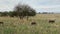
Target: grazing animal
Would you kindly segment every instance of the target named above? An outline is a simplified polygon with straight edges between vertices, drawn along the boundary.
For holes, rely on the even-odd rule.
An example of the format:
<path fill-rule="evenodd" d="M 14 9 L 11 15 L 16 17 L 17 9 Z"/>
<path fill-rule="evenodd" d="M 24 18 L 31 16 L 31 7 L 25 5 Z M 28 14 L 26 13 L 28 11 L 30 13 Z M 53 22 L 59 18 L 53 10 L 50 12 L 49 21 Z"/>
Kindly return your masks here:
<path fill-rule="evenodd" d="M 49 20 L 49 23 L 55 23 L 55 20 Z"/>
<path fill-rule="evenodd" d="M 31 25 L 36 25 L 36 22 L 31 22 Z"/>
<path fill-rule="evenodd" d="M 3 22 L 0 22 L 0 24 L 3 24 Z"/>

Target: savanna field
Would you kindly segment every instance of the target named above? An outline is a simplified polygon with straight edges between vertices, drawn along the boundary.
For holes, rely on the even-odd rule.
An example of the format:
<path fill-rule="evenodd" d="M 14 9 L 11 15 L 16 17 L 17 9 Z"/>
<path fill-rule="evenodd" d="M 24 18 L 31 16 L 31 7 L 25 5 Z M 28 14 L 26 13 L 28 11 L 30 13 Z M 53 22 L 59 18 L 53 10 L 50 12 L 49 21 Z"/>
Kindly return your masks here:
<path fill-rule="evenodd" d="M 0 22 L 5 22 L 2 24 L 0 24 L 0 34 L 60 34 L 60 14 L 37 14 L 36 16 L 32 17 L 31 16 L 27 22 L 26 18 L 22 19 L 24 20 L 20 20 L 19 18 L 15 17 L 0 17 Z M 49 20 L 55 20 L 55 23 L 49 23 Z M 34 21 L 37 23 L 35 25 L 31 25 L 31 22 Z"/>

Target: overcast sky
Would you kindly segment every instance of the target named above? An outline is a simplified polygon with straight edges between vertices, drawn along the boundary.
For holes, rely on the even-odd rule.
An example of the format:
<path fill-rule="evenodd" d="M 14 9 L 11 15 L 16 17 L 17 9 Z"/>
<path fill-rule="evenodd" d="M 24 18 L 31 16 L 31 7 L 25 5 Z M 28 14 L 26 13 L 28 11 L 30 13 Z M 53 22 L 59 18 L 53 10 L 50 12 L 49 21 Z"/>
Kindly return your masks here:
<path fill-rule="evenodd" d="M 60 0 L 0 0 L 0 11 L 9 11 L 13 10 L 14 6 L 18 4 L 18 3 L 22 3 L 27 4 L 31 6 L 33 8 L 38 12 L 60 12 Z"/>

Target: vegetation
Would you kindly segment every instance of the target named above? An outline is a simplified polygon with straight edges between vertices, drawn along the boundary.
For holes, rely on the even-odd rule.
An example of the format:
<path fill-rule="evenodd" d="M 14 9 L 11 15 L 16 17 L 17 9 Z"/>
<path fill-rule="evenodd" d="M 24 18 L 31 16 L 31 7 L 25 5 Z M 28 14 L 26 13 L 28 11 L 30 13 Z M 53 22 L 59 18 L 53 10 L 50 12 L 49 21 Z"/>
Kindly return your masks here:
<path fill-rule="evenodd" d="M 19 20 L 19 18 L 13 17 L 15 18 L 11 17 L 0 17 L 0 22 L 4 22 L 4 24 L 0 24 L 0 34 L 60 34 L 60 14 L 37 14 L 36 16 L 32 17 L 30 17 L 28 21 L 25 19 L 22 21 L 23 20 Z M 55 23 L 52 24 L 47 21 L 50 19 L 56 19 Z M 34 21 L 36 22 L 36 25 L 31 25 L 31 22 Z"/>
<path fill-rule="evenodd" d="M 10 12 L 6 11 L 8 12 L 4 11 L 6 12 L 0 12 L 0 15 L 2 16 L 6 16 L 15 17 L 13 16 L 18 17 L 21 19 L 24 19 L 22 18 L 27 17 L 27 21 L 30 16 L 35 16 L 36 15 L 36 11 L 34 9 L 27 5 L 18 4 L 14 9 L 13 11 L 8 11 Z"/>
<path fill-rule="evenodd" d="M 22 4 L 18 4 L 15 8 L 14 10 L 16 13 L 18 17 L 19 15 L 20 19 L 24 19 L 22 18 L 27 17 L 27 21 L 28 19 L 28 17 L 31 16 L 35 16 L 36 14 L 35 10 L 29 6 L 27 5 Z"/>
<path fill-rule="evenodd" d="M 18 4 L 17 6 L 16 5 L 13 11 L 10 11 L 8 12 L 8 11 L 5 11 L 5 12 L 0 12 L 0 15 L 1 17 L 0 17 L 0 22 L 3 22 L 3 23 L 0 23 L 0 34 L 60 34 L 60 16 L 59 16 L 60 14 L 53 14 L 53 13 L 52 14 L 49 13 L 49 14 L 47 12 L 43 12 L 41 15 L 39 11 L 39 14 L 36 15 L 36 11 L 34 9 L 27 5 L 24 5 L 24 4 Z M 55 22 L 54 23 L 49 23 L 48 20 L 52 19 L 52 20 L 55 19 Z M 35 22 L 35 25 L 31 25 L 32 22 Z M 34 16 L 34 17 L 31 17 L 31 16 Z M 20 19 L 23 19 L 23 20 L 20 20 Z M 17 17 L 19 17 L 18 19 Z M 30 19 L 28 20 L 28 18 Z M 10 17 L 7 17 L 10 16 Z M 27 18 L 27 20 L 26 19 Z M 29 17 L 30 17 L 30 18 Z M 24 18 L 24 19 L 23 18 Z M 28 21 L 27 20 L 28 20 Z"/>

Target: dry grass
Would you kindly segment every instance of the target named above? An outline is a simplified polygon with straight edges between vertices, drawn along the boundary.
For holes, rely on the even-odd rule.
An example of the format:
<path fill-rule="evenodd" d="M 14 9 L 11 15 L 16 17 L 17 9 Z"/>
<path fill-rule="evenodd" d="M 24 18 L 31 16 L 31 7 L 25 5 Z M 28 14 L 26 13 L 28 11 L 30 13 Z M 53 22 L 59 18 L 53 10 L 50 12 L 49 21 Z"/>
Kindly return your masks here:
<path fill-rule="evenodd" d="M 5 23 L 1 25 L 0 23 L 0 34 L 60 34 L 60 14 L 38 14 L 34 17 L 30 17 L 28 21 L 26 19 L 22 20 L 18 20 L 20 19 L 15 17 L 14 18 L 8 17 L 0 17 L 0 21 Z M 52 24 L 48 23 L 48 19 L 49 21 L 51 19 L 56 19 L 55 23 Z M 34 21 L 38 24 L 34 25 L 31 25 L 31 22 Z"/>

